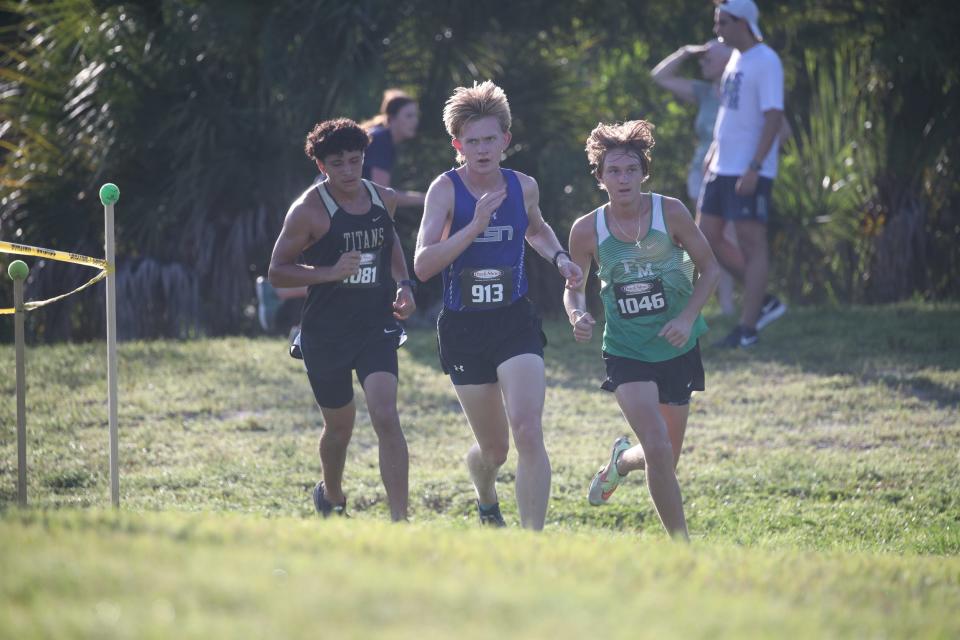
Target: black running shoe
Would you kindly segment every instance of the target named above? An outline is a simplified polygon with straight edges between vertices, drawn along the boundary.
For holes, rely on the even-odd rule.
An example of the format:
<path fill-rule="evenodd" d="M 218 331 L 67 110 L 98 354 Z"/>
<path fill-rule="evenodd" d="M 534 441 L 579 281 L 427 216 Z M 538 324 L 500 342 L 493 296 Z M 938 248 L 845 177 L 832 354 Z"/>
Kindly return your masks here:
<path fill-rule="evenodd" d="M 323 481 L 318 482 L 313 491 L 313 499 L 316 510 L 321 515 L 326 518 L 333 514 L 340 516 L 346 516 L 346 498 L 342 504 L 336 505 L 327 500 L 325 496 Z"/>
<path fill-rule="evenodd" d="M 712 345 L 716 348 L 727 348 L 734 349 L 740 347 L 741 337 L 741 328 L 737 326 L 732 329 L 732 330 L 726 337 L 717 341 Z"/>
<path fill-rule="evenodd" d="M 787 310 L 787 306 L 783 303 L 775 296 L 767 294 L 764 299 L 757 322 L 756 327 L 758 331 L 762 329 L 785 314 Z"/>
<path fill-rule="evenodd" d="M 480 523 L 483 526 L 491 526 L 499 528 L 507 526 L 504 520 L 499 507 L 499 503 L 496 503 L 492 506 L 488 508 L 483 508 L 480 504 L 477 500 L 477 505 Z"/>

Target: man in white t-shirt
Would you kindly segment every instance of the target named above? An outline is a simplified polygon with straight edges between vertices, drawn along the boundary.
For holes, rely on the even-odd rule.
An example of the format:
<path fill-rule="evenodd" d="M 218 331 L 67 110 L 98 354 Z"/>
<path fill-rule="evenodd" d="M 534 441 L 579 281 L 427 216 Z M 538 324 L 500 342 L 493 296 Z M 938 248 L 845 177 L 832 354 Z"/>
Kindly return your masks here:
<path fill-rule="evenodd" d="M 787 307 L 775 297 L 766 293 L 768 270 L 767 228 L 773 181 L 777 173 L 778 140 L 783 114 L 783 67 L 777 54 L 763 42 L 758 23 L 759 12 L 753 0 L 724 0 L 717 5 L 714 31 L 722 41 L 735 49 L 723 73 L 721 103 L 715 126 L 712 158 L 699 205 L 701 229 L 721 264 L 743 284 L 742 308 L 738 326 L 716 345 L 733 348 L 751 346 L 757 342 L 757 331 L 782 315 Z M 726 220 L 734 223 L 739 246 L 730 243 L 722 234 Z"/>

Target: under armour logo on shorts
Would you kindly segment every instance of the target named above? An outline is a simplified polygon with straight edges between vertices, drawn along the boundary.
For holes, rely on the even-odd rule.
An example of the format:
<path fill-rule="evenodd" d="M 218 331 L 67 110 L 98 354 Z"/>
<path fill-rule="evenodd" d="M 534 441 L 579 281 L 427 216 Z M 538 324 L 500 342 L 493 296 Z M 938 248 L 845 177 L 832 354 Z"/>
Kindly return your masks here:
<path fill-rule="evenodd" d="M 464 372 L 464 365 L 454 365 L 454 367 L 453 367 L 456 372 Z"/>

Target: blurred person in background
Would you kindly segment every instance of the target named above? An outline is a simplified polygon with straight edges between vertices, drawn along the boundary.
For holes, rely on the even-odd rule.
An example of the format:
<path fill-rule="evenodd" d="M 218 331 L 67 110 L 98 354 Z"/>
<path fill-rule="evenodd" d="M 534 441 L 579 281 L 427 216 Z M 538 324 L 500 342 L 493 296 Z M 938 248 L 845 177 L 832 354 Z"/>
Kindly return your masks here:
<path fill-rule="evenodd" d="M 721 99 L 714 132 L 714 148 L 699 203 L 699 225 L 721 265 L 743 284 L 743 297 L 738 325 L 715 346 L 730 348 L 745 348 L 755 345 L 759 340 L 757 332 L 786 313 L 786 306 L 776 297 L 767 293 L 769 262 L 767 231 L 771 211 L 773 182 L 777 173 L 779 136 L 783 126 L 784 88 L 783 66 L 777 54 L 765 44 L 758 24 L 759 12 L 753 0 L 724 0 L 716 4 L 714 30 L 720 40 L 734 49 L 723 73 Z M 732 220 L 738 240 L 736 246 L 726 240 L 723 233 L 724 225 Z"/>
<path fill-rule="evenodd" d="M 392 187 L 392 174 L 396 158 L 396 145 L 414 137 L 419 123 L 419 108 L 417 102 L 402 90 L 396 89 L 388 89 L 384 93 L 379 114 L 373 118 L 360 124 L 368 132 L 371 141 L 364 155 L 363 177 L 377 184 L 388 187 Z M 422 207 L 426 198 L 423 192 L 397 190 L 399 207 Z"/>
<path fill-rule="evenodd" d="M 708 155 L 713 141 L 714 128 L 720 104 L 720 81 L 727 63 L 733 50 L 718 40 L 714 39 L 702 45 L 685 45 L 658 63 L 651 71 L 652 78 L 657 85 L 671 92 L 681 101 L 697 105 L 697 112 L 694 123 L 696 144 L 688 170 L 687 181 L 687 193 L 690 210 L 695 211 L 709 161 Z M 723 313 L 732 317 L 736 312 L 733 277 L 723 269 L 717 289 L 717 298 Z M 701 70 L 702 80 L 679 75 L 682 64 L 692 58 L 696 58 Z M 726 223 L 722 232 L 729 243 L 736 244 L 736 233 L 732 223 Z"/>

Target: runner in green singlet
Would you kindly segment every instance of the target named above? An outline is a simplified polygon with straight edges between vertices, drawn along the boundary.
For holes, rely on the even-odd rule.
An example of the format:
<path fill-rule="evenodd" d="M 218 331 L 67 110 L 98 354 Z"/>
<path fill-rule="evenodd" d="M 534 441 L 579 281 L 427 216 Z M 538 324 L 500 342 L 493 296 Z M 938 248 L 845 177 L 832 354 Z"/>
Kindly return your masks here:
<path fill-rule="evenodd" d="M 642 184 L 649 176 L 650 152 L 654 144 L 651 125 L 643 120 L 610 125 L 600 124 L 591 132 L 586 145 L 587 157 L 602 188 L 608 193 L 609 202 L 578 219 L 571 228 L 569 248 L 573 260 L 586 274 L 592 262 L 598 263 L 605 322 L 602 350 L 608 376 L 600 388 L 614 393 L 622 412 L 640 442 L 632 447 L 627 436 L 615 440 L 609 460 L 592 479 L 587 497 L 594 506 L 605 504 L 624 477 L 632 471 L 645 469 L 650 494 L 665 529 L 674 537 L 688 538 L 680 490 L 675 471 L 685 432 L 692 390 L 704 391 L 704 377 L 698 339 L 708 328 L 699 313 L 716 286 L 720 271 L 711 249 L 681 201 L 641 190 Z M 587 310 L 584 279 L 578 287 L 565 290 L 564 302 L 576 341 L 590 341 L 595 320 Z M 700 274 L 694 284 L 694 266 Z"/>

